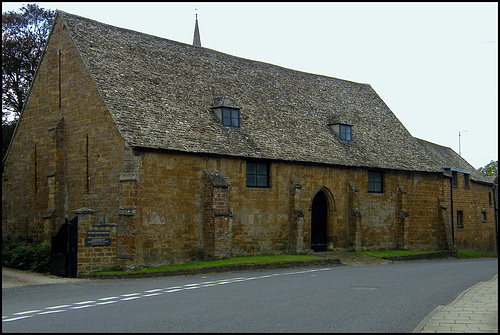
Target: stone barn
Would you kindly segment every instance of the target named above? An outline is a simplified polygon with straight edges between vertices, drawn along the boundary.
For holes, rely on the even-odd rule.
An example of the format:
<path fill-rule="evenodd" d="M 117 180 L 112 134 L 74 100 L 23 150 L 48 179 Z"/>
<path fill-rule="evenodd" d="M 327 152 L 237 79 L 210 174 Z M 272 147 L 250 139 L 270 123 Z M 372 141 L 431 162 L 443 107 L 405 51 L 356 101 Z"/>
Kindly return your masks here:
<path fill-rule="evenodd" d="M 261 62 L 240 58 L 202 47 L 199 42 L 189 45 L 101 23 L 57 10 L 54 24 L 3 166 L 2 181 L 2 238 L 28 234 L 48 241 L 72 221 L 76 227 L 76 256 L 78 273 L 118 266 L 156 265 L 234 256 L 309 252 L 340 249 L 391 249 L 440 250 L 453 248 L 492 251 L 496 248 L 493 184 L 451 149 L 413 137 L 370 85 L 292 70 Z"/>

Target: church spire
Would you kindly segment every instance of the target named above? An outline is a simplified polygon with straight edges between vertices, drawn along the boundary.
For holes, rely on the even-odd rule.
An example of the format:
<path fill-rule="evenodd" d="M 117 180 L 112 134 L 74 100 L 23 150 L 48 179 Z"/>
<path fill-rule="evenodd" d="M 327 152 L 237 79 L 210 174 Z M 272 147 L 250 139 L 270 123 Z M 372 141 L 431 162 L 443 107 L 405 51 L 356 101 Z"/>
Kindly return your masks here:
<path fill-rule="evenodd" d="M 197 13 L 196 15 L 195 28 L 194 32 L 193 43 L 194 46 L 198 46 L 201 47 L 201 42 L 199 30 L 198 24 Z"/>

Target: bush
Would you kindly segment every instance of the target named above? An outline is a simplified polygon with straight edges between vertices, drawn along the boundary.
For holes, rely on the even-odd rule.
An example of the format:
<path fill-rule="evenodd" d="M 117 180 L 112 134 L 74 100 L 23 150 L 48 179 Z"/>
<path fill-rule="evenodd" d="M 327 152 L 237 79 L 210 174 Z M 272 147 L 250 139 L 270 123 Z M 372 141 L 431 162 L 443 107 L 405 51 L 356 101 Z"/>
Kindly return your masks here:
<path fill-rule="evenodd" d="M 18 238 L 4 240 L 2 244 L 2 266 L 4 266 L 37 272 L 50 272 L 50 261 L 51 247 L 50 243 L 37 241 L 30 237 L 16 237 Z"/>

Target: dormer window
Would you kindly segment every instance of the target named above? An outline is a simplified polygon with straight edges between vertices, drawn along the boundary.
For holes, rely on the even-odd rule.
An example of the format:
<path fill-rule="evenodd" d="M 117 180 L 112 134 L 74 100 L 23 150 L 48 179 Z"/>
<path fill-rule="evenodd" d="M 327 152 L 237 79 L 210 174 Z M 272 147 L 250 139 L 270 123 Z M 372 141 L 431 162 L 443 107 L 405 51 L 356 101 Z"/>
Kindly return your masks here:
<path fill-rule="evenodd" d="M 239 109 L 235 108 L 231 108 L 223 107 L 221 109 L 221 115 L 222 123 L 224 126 L 240 128 L 240 113 Z"/>
<path fill-rule="evenodd" d="M 215 114 L 219 121 L 224 126 L 238 128 L 240 127 L 240 107 L 234 102 L 228 98 L 224 96 L 216 96 L 210 108 Z"/>
<path fill-rule="evenodd" d="M 343 124 L 339 124 L 339 135 L 341 140 L 350 141 L 352 141 L 352 127 L 349 125 Z"/>
<path fill-rule="evenodd" d="M 327 116 L 327 126 L 337 135 L 340 140 L 349 142 L 353 140 L 352 126 L 352 122 L 349 118 L 342 116 L 338 114 L 331 114 Z"/>

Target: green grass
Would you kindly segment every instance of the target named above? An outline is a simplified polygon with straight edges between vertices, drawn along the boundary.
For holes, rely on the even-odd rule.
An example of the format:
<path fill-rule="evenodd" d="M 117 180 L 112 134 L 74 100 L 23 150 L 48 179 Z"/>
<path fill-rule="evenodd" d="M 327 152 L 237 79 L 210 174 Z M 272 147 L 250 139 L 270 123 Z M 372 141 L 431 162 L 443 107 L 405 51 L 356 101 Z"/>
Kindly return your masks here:
<path fill-rule="evenodd" d="M 211 267 L 228 266 L 246 264 L 261 264 L 266 263 L 289 262 L 294 261 L 317 260 L 323 259 L 320 257 L 308 255 L 266 255 L 264 256 L 254 256 L 236 257 L 228 259 L 205 261 L 201 261 L 182 264 L 176 264 L 154 267 L 145 267 L 144 269 L 129 271 L 117 270 L 97 271 L 92 274 L 107 274 L 134 273 L 152 272 L 167 271 L 189 269 Z"/>
<path fill-rule="evenodd" d="M 358 254 L 370 256 L 378 258 L 390 257 L 391 256 L 409 255 L 425 253 L 437 252 L 439 251 L 424 251 L 402 250 L 385 250 L 381 251 L 369 251 L 357 252 Z M 459 258 L 463 259 L 478 258 L 489 257 L 493 257 L 497 258 L 499 253 L 492 253 L 473 251 L 463 251 L 459 250 L 458 252 Z"/>
<path fill-rule="evenodd" d="M 357 252 L 358 254 L 380 258 L 395 256 L 408 255 L 420 254 L 425 253 L 436 252 L 438 251 L 424 251 L 402 250 L 381 250 L 379 251 L 367 251 Z"/>
<path fill-rule="evenodd" d="M 487 258 L 489 257 L 498 258 L 498 253 L 479 252 L 475 251 L 461 251 L 459 250 L 458 252 L 459 258 L 463 259 L 478 258 L 482 258 L 486 257 Z"/>

